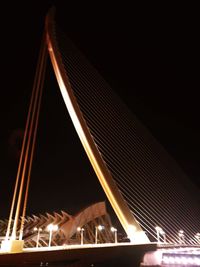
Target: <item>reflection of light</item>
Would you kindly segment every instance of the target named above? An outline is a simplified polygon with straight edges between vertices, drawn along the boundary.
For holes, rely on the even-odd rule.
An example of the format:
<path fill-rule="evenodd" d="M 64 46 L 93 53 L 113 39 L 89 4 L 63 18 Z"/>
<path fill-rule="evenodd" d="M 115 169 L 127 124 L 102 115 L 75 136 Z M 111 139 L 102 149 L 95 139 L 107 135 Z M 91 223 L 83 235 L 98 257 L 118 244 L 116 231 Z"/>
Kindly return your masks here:
<path fill-rule="evenodd" d="M 196 256 L 178 255 L 171 255 L 167 254 L 169 255 L 164 255 L 162 261 L 165 264 L 169 264 L 170 266 L 170 264 L 174 265 L 177 264 L 193 266 L 200 266 L 200 258 Z"/>

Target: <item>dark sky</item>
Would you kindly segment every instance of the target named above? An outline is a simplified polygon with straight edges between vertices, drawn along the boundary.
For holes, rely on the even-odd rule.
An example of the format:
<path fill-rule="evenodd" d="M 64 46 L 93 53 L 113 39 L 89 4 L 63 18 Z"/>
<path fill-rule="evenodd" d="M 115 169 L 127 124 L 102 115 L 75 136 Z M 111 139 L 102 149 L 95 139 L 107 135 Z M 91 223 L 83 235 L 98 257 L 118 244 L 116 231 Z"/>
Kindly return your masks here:
<path fill-rule="evenodd" d="M 97 6 L 81 13 L 82 8 L 77 1 L 73 7 L 65 6 L 61 0 L 54 4 L 57 8 L 57 16 L 62 28 L 87 57 L 125 102 L 183 169 L 193 183 L 200 187 L 200 159 L 199 155 L 200 147 L 199 105 L 200 67 L 199 44 L 197 27 L 199 19 L 188 9 L 176 11 L 170 8 L 164 11 L 161 7 L 159 12 L 155 11 L 153 7 L 141 7 L 130 14 L 128 6 L 122 10 L 105 10 L 102 6 L 103 14 Z M 48 66 L 38 133 L 37 144 L 33 169 L 27 214 L 33 213 L 58 211 L 62 209 L 74 213 L 85 206 L 93 202 L 106 199 L 91 168 L 77 137 L 68 115 L 54 77 L 52 70 Z M 26 119 L 43 28 L 45 15 L 52 2 L 43 2 L 30 1 L 26 3 L 8 4 L 1 8 L 7 18 L 1 18 L 1 85 L 0 98 L 1 102 L 0 113 L 1 124 L 0 153 L 1 164 L 0 173 L 0 217 L 6 218 L 11 201 L 11 195 L 14 185 L 19 157 L 19 148 Z"/>

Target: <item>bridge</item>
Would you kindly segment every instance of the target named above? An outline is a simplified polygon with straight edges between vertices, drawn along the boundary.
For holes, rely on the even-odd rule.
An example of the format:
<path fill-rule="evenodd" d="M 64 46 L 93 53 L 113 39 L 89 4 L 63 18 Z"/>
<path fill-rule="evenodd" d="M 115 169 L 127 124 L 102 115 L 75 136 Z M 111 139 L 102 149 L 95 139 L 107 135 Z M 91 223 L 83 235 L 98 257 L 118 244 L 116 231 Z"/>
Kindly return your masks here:
<path fill-rule="evenodd" d="M 112 207 L 131 242 L 127 245 L 111 245 L 114 251 L 117 246 L 124 247 L 140 248 L 144 252 L 140 245 L 144 245 L 144 250 L 157 252 L 162 250 L 162 259 L 157 264 L 164 262 L 168 264 L 182 264 L 184 258 L 187 264 L 186 255 L 190 255 L 190 262 L 195 266 L 199 266 L 199 242 L 200 222 L 199 193 L 176 163 L 164 149 L 141 123 L 127 108 L 107 83 L 58 27 L 54 19 L 53 9 L 46 17 L 46 24 L 39 57 L 27 121 L 13 198 L 5 239 L 2 243 L 1 251 L 4 256 L 8 253 L 24 253 L 28 251 L 23 248 L 23 237 L 24 223 L 32 163 L 44 80 L 46 67 L 46 59 L 49 54 L 58 84 L 68 112 L 80 140 L 101 185 Z M 98 247 L 111 247 L 107 243 Z M 177 252 L 181 254 L 183 258 L 178 259 Z M 158 254 L 151 255 L 149 262 Z M 58 252 L 59 247 L 50 249 Z M 174 249 L 181 246 L 174 255 Z M 50 248 L 46 248 L 48 255 Z M 67 248 L 60 247 L 61 251 Z M 37 250 L 44 251 L 43 247 Z M 71 249 L 77 250 L 77 246 Z M 93 248 L 97 247 L 94 243 Z M 14 221 L 12 226 L 13 217 Z"/>

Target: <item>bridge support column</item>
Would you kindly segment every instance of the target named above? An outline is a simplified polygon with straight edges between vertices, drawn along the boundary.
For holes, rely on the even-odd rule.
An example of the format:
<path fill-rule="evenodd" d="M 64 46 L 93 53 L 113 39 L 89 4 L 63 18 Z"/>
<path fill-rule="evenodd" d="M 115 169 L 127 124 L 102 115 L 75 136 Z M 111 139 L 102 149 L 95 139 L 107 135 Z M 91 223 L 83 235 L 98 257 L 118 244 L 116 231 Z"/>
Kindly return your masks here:
<path fill-rule="evenodd" d="M 23 251 L 24 241 L 25 240 L 4 240 L 3 242 L 2 240 L 1 249 L 2 251 L 13 253 L 18 253 Z"/>

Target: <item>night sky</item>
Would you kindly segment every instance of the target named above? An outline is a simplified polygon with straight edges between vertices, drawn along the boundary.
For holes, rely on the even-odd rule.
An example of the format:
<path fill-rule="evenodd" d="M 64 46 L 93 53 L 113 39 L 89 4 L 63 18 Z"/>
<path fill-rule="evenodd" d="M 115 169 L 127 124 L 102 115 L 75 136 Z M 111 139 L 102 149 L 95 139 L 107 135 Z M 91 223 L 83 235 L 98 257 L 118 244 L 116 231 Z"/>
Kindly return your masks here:
<path fill-rule="evenodd" d="M 105 79 L 168 152 L 177 162 L 192 181 L 200 188 L 200 144 L 199 105 L 200 69 L 198 18 L 189 10 L 184 10 L 165 12 L 161 8 L 160 12 L 149 12 L 148 7 L 134 8 L 132 15 L 128 14 L 128 7 L 118 13 L 102 10 L 106 13 L 98 12 L 96 7 L 81 13 L 81 6 L 77 7 L 78 2 L 71 6 L 65 6 L 61 0 L 55 3 L 57 10 L 57 15 L 60 26 L 99 71 Z M 38 134 L 36 150 L 33 167 L 27 213 L 33 214 L 63 210 L 73 214 L 88 205 L 96 201 L 107 200 L 87 159 L 70 120 L 51 68 L 48 63 Z M 30 1 L 26 4 L 20 3 L 2 6 L 2 10 L 7 18 L 1 18 L 1 62 L 0 119 L 1 123 L 0 140 L 0 218 L 7 218 L 11 202 L 11 198 L 18 166 L 20 146 L 26 119 L 44 23 L 44 18 L 52 2 L 44 1 L 40 2 Z"/>

